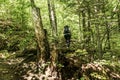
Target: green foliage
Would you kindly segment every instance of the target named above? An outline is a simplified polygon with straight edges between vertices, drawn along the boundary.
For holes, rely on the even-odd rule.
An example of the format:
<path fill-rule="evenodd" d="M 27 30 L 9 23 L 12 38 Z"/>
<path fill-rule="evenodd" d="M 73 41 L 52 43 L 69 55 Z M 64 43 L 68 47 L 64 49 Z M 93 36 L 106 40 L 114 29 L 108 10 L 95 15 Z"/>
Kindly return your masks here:
<path fill-rule="evenodd" d="M 31 29 L 31 18 L 30 20 L 31 16 L 30 15 L 32 14 L 28 13 L 31 11 L 29 11 L 30 7 L 30 4 L 28 0 L 19 0 L 21 1 L 13 0 L 15 1 L 8 0 L 8 1 L 6 0 L 2 2 L 4 6 L 5 7 L 1 7 L 0 9 L 4 10 L 3 11 L 1 15 L 2 16 L 6 16 L 4 17 L 3 18 L 5 24 L 6 24 L 5 26 L 1 26 L 1 28 L 0 32 L 2 37 L 4 36 L 7 40 L 7 47 L 6 49 L 10 50 L 10 51 L 15 49 L 19 50 L 20 49 L 22 50 L 23 49 L 29 45 L 29 47 L 33 47 L 34 45 L 34 31 L 35 30 Z M 10 24 L 8 23 L 7 22 L 7 21 L 11 23 Z"/>
<path fill-rule="evenodd" d="M 87 55 L 89 53 L 84 49 L 82 50 L 80 49 L 76 50 L 75 52 L 77 56 Z"/>
<path fill-rule="evenodd" d="M 104 53 L 103 57 L 104 59 L 108 59 L 109 60 L 111 58 L 112 54 L 111 52 L 107 52 L 105 53 Z"/>

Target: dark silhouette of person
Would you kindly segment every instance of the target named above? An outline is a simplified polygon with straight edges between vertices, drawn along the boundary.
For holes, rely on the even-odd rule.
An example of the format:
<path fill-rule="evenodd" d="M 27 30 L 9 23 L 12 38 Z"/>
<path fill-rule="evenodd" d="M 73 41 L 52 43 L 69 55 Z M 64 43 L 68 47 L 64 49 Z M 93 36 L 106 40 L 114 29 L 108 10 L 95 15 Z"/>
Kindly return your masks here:
<path fill-rule="evenodd" d="M 64 37 L 66 41 L 67 48 L 71 46 L 70 45 L 71 33 L 70 29 L 68 25 L 65 25 L 64 28 Z"/>

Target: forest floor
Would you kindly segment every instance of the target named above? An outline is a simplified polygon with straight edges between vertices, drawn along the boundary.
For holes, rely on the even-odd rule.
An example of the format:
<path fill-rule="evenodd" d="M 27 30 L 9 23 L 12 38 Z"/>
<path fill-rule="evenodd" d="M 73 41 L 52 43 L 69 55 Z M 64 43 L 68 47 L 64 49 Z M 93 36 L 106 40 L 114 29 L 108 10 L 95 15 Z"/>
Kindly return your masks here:
<path fill-rule="evenodd" d="M 11 65 L 8 60 L 4 60 L 0 59 L 0 72 L 1 76 L 0 74 L 0 80 L 14 80 L 14 76 L 15 76 L 12 72 Z"/>
<path fill-rule="evenodd" d="M 20 63 L 21 60 L 19 59 L 6 59 L 0 58 L 0 80 L 18 80 L 17 77 L 17 76 L 14 71 L 14 69 L 15 65 Z"/>
<path fill-rule="evenodd" d="M 84 62 L 86 61 L 88 56 L 83 57 L 83 55 L 76 56 L 72 54 L 75 52 L 71 52 L 73 53 L 67 53 L 64 55 L 59 55 L 60 59 L 59 58 L 60 64 L 64 67 L 61 67 L 60 72 L 61 73 L 63 78 L 62 80 L 72 80 L 72 78 L 79 78 L 81 80 L 83 78 L 86 80 L 87 78 L 92 77 L 92 80 L 110 80 L 120 80 L 120 67 L 119 65 L 120 61 L 101 60 L 89 62 Z M 35 73 L 36 68 L 36 64 L 35 61 L 36 57 L 32 56 L 22 57 L 15 57 L 16 54 L 12 54 L 8 53 L 12 57 L 2 58 L 0 54 L 0 80 L 35 80 L 31 78 L 34 78 L 35 76 L 38 77 L 40 76 Z M 38 79 L 36 80 L 40 80 L 42 79 Z"/>

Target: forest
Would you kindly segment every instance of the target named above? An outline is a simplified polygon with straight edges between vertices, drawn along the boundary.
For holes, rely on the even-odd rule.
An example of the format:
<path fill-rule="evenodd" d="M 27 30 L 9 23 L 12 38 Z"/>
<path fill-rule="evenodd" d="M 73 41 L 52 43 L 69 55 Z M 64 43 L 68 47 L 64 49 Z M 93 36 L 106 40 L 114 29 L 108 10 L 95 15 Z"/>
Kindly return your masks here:
<path fill-rule="evenodd" d="M 0 80 L 120 80 L 120 0 L 0 0 Z"/>

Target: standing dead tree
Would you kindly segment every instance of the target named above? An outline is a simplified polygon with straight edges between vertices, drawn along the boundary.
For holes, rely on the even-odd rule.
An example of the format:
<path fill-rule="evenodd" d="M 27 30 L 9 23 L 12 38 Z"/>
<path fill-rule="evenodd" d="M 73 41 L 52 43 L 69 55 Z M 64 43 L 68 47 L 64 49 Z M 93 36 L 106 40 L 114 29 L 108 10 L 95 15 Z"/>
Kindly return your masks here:
<path fill-rule="evenodd" d="M 43 64 L 48 64 L 46 63 L 50 60 L 50 51 L 49 44 L 47 38 L 47 32 L 43 27 L 42 20 L 40 12 L 40 8 L 36 7 L 34 1 L 35 0 L 29 0 L 31 1 L 32 11 L 33 18 L 35 30 L 36 39 L 38 40 L 36 40 L 38 45 L 37 61 L 40 62 L 41 66 L 40 64 L 40 68 L 44 67 L 42 68 L 44 68 L 43 72 L 43 76 L 42 76 L 42 72 L 41 75 L 42 78 L 44 76 L 46 80 L 47 79 L 50 80 L 49 78 L 53 79 L 52 80 L 57 80 L 55 79 L 59 80 L 57 78 L 57 71 L 55 70 L 56 66 L 55 64 L 55 66 L 51 65 L 44 66 L 46 65 Z M 57 52 L 56 49 L 56 45 L 53 46 L 53 51 L 51 53 L 52 53 L 51 56 L 52 57 L 51 62 L 53 62 L 53 64 L 56 60 L 56 56 Z"/>
<path fill-rule="evenodd" d="M 32 11 L 33 18 L 35 30 L 36 39 L 38 47 L 39 50 L 37 51 L 39 51 L 37 57 L 39 62 L 43 63 L 48 61 L 49 59 L 50 53 L 49 46 L 46 34 L 46 31 L 43 27 L 42 20 L 40 12 L 40 8 L 36 7 L 34 1 L 35 0 L 29 0 L 31 1 Z"/>

